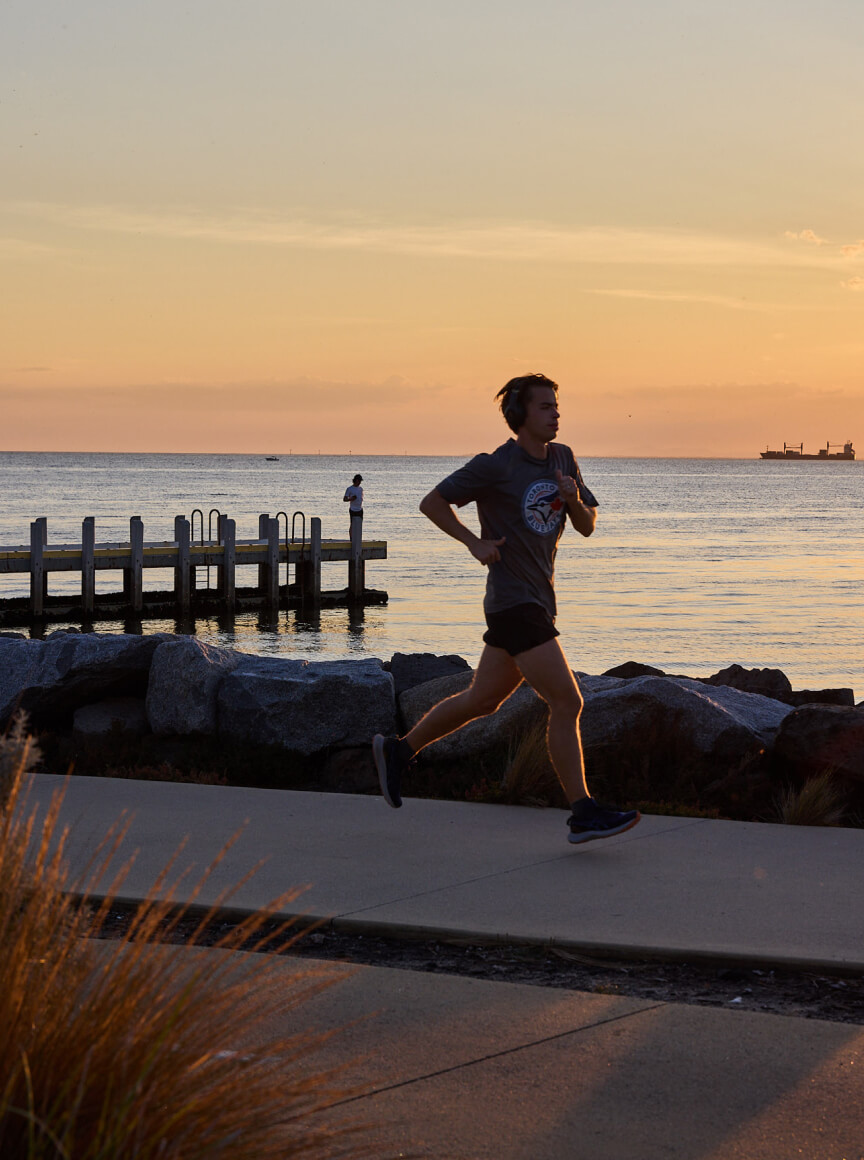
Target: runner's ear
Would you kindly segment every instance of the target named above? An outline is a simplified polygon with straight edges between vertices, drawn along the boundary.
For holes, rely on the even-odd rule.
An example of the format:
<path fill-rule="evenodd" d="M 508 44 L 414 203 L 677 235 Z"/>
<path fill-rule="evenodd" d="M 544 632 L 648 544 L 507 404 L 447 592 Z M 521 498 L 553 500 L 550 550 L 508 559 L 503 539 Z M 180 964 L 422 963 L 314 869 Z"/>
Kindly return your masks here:
<path fill-rule="evenodd" d="M 524 425 L 526 418 L 525 404 L 522 397 L 523 391 L 523 385 L 519 384 L 507 394 L 502 410 L 506 421 L 511 429 L 517 431 Z"/>

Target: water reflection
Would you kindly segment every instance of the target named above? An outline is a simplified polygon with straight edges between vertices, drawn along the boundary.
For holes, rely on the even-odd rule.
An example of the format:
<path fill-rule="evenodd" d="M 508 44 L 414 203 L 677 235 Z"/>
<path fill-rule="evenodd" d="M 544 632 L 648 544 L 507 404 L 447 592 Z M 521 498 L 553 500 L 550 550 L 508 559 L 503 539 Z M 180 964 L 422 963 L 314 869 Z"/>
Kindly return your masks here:
<path fill-rule="evenodd" d="M 356 605 L 348 608 L 347 643 L 352 652 L 363 653 L 367 652 L 365 640 L 365 607 Z"/>

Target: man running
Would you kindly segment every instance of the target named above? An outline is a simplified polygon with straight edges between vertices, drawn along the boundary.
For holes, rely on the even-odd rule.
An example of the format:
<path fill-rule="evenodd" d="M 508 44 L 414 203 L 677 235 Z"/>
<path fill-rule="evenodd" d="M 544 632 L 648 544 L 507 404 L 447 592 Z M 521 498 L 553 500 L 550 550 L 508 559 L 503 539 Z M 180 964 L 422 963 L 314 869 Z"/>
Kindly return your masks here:
<path fill-rule="evenodd" d="M 401 781 L 418 751 L 479 717 L 493 713 L 524 679 L 549 707 L 547 742 L 550 760 L 570 803 L 569 842 L 577 844 L 622 833 L 639 823 L 640 813 L 603 808 L 588 794 L 579 725 L 583 699 L 557 638 L 555 625 L 554 560 L 567 517 L 582 536 L 590 536 L 595 529 L 597 501 L 585 484 L 570 447 L 554 442 L 559 422 L 558 385 L 543 375 L 533 374 L 512 379 L 497 395 L 504 418 L 515 435 L 491 454 L 480 454 L 444 480 L 422 500 L 419 510 L 444 532 L 460 542 L 488 572 L 484 609 L 487 626 L 484 648 L 470 687 L 433 707 L 403 738 L 374 736 L 373 751 L 383 797 L 394 808 L 401 807 Z M 453 509 L 476 501 L 480 524 L 479 537 L 461 522 Z"/>

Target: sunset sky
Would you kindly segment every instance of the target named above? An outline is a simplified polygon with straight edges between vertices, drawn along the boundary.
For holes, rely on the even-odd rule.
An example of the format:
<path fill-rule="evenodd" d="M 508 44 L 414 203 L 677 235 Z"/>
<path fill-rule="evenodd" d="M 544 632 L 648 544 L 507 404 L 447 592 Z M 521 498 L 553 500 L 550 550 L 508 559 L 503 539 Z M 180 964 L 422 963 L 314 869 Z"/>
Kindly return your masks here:
<path fill-rule="evenodd" d="M 512 375 L 541 370 L 562 384 L 563 436 L 581 455 L 754 455 L 768 443 L 856 440 L 864 454 L 864 5 L 858 0 L 608 0 L 588 4 L 572 0 L 245 0 L 3 0 L 0 38 L 0 449 L 466 453 L 495 445 L 507 433 L 490 399 Z"/>

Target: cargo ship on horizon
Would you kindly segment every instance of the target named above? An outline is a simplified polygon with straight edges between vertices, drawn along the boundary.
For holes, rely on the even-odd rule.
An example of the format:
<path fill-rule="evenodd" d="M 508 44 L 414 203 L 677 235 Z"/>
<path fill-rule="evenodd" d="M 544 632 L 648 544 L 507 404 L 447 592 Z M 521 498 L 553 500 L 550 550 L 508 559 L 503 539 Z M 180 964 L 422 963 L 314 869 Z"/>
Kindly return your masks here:
<path fill-rule="evenodd" d="M 816 461 L 823 460 L 840 461 L 855 461 L 855 453 L 851 439 L 843 444 L 828 444 L 816 454 L 805 454 L 803 450 L 803 443 L 796 445 L 791 445 L 784 442 L 782 451 L 767 449 L 760 453 L 761 459 L 776 460 L 795 460 Z M 832 447 L 842 447 L 842 451 L 831 451 Z"/>

